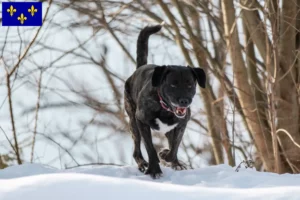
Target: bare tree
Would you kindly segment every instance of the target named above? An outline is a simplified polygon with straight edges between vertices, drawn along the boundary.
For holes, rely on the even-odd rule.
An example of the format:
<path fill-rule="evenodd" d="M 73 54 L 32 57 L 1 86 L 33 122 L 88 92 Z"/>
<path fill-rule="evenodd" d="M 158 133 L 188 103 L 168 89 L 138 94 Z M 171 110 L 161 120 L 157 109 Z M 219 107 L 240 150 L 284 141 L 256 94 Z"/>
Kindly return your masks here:
<path fill-rule="evenodd" d="M 228 163 L 232 166 L 244 159 L 253 159 L 257 169 L 281 173 L 289 172 L 298 173 L 300 169 L 299 158 L 300 129 L 299 66 L 299 0 L 283 0 L 281 4 L 278 0 L 238 0 L 200 1 L 196 0 L 118 1 L 108 1 L 104 0 L 92 1 L 67 0 L 61 1 L 54 0 L 47 3 L 51 8 L 42 28 L 35 30 L 36 35 L 31 39 L 25 40 L 25 33 L 19 33 L 16 40 L 8 28 L 2 40 L 1 64 L 7 75 L 0 78 L 0 83 L 7 87 L 7 96 L 0 105 L 7 105 L 10 118 L 10 128 L 4 130 L 7 142 L 6 153 L 1 154 L 0 164 L 12 155 L 20 165 L 23 160 L 37 161 L 36 146 L 41 140 L 60 149 L 58 155 L 48 163 L 59 160 L 67 167 L 77 166 L 93 163 L 103 163 L 102 142 L 112 141 L 115 136 L 129 138 L 128 129 L 128 120 L 122 102 L 124 81 L 134 68 L 136 36 L 144 25 L 166 22 L 164 28 L 153 43 L 150 52 L 161 49 L 160 59 L 155 51 L 149 58 L 158 64 L 182 64 L 203 68 L 208 75 L 207 88 L 199 90 L 197 103 L 194 107 L 192 117 L 180 151 L 182 155 L 192 168 L 199 166 L 199 157 L 207 152 L 210 156 L 206 158 L 208 164 Z M 42 122 L 47 112 L 56 111 L 58 115 L 67 109 L 85 113 L 85 119 L 76 118 L 76 130 L 59 127 L 68 123 L 67 118 L 55 125 L 55 131 Z M 30 90 L 35 92 L 34 102 L 20 108 L 20 117 L 15 115 L 18 92 L 15 86 L 26 81 Z M 63 49 L 50 44 L 43 35 L 54 31 L 60 30 L 68 33 L 73 46 Z M 86 83 L 79 78 L 75 69 L 76 65 L 86 67 L 82 73 L 92 66 L 93 75 L 101 77 L 98 83 Z M 121 164 L 128 163 L 129 158 L 122 154 L 120 147 L 118 151 L 119 158 L 107 161 Z M 19 121 L 29 116 L 32 120 L 27 121 L 27 126 L 31 128 L 22 135 Z M 46 65 L 33 60 L 42 50 L 49 60 Z M 162 148 L 164 144 L 164 137 L 154 133 L 155 148 Z M 50 83 L 53 79 L 64 87 L 60 88 Z M 31 148 L 30 155 L 23 154 L 27 147 Z M 62 13 L 68 20 L 55 17 Z M 20 47 L 13 49 L 8 48 L 13 44 Z M 78 148 L 86 150 L 82 153 L 76 152 Z M 123 57 L 116 57 L 116 50 L 120 53 Z M 53 100 L 51 95 L 55 95 L 60 100 Z M 119 66 L 113 66 L 117 58 Z M 65 72 L 69 76 L 60 76 Z"/>

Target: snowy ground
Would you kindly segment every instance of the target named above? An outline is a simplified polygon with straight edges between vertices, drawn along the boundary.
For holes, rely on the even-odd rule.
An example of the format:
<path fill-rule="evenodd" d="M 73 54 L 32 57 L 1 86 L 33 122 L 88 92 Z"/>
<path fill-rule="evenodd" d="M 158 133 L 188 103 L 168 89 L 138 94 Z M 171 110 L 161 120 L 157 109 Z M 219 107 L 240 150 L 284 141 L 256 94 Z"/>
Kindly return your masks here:
<path fill-rule="evenodd" d="M 199 169 L 182 171 L 174 171 L 168 168 L 162 168 L 164 176 L 158 180 L 153 180 L 148 176 L 141 174 L 134 166 L 122 167 L 107 166 L 71 169 L 72 170 L 59 170 L 35 164 L 24 164 L 26 165 L 10 167 L 0 171 L 0 200 L 99 200 L 103 199 L 112 200 L 157 200 L 161 199 L 166 200 L 177 200 L 224 199 L 282 199 L 287 200 L 300 199 L 300 175 L 294 175 L 288 174 L 280 175 L 269 173 L 257 172 L 250 169 L 241 169 L 240 172 L 235 172 L 235 169 L 225 165 L 213 166 Z"/>

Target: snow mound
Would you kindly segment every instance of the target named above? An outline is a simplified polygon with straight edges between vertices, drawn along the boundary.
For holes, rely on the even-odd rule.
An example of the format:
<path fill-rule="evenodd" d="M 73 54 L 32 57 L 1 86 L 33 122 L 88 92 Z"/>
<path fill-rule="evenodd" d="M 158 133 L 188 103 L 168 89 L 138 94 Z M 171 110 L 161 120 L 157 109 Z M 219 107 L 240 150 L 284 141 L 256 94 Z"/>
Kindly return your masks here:
<path fill-rule="evenodd" d="M 114 200 L 126 199 L 135 200 L 151 200 L 168 199 L 173 200 L 226 199 L 280 199 L 285 200 L 300 199 L 300 175 L 285 174 L 281 175 L 270 173 L 257 172 L 250 169 L 243 169 L 239 172 L 235 172 L 234 168 L 224 165 L 212 166 L 199 169 L 180 171 L 174 171 L 169 168 L 162 168 L 164 174 L 162 178 L 154 180 L 138 171 L 136 167 L 132 166 L 121 167 L 107 166 L 80 168 L 65 170 L 60 170 L 36 164 L 25 164 L 23 165 L 10 167 L 0 171 L 0 200 L 84 200 L 82 199 L 93 200 L 105 199 Z"/>

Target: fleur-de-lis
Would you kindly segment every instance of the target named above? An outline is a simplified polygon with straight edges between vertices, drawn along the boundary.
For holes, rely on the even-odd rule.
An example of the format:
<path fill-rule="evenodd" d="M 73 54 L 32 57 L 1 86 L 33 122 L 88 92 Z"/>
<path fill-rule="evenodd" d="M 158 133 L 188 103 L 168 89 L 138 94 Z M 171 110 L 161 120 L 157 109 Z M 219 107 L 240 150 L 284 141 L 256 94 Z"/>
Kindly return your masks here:
<path fill-rule="evenodd" d="M 27 17 L 25 16 L 24 16 L 23 12 L 18 18 L 18 20 L 19 20 L 22 25 L 26 19 L 27 21 Z"/>
<path fill-rule="evenodd" d="M 28 8 L 28 12 L 30 12 L 33 17 L 35 13 L 36 12 L 38 11 L 34 6 L 33 4 L 29 10 Z"/>
<path fill-rule="evenodd" d="M 9 9 L 7 9 L 7 12 L 11 13 L 10 14 L 10 16 L 13 16 L 14 12 L 16 12 L 16 9 L 11 5 Z"/>

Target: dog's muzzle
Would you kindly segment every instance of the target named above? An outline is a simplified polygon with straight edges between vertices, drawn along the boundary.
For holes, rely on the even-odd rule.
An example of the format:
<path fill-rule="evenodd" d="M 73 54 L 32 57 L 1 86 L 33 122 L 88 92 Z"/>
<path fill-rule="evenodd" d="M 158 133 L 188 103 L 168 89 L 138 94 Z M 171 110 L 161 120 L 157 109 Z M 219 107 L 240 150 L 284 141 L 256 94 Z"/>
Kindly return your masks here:
<path fill-rule="evenodd" d="M 180 118 L 184 118 L 186 116 L 187 110 L 189 106 L 187 107 L 181 107 L 173 103 L 171 103 L 172 107 L 172 109 L 174 113 L 176 116 L 176 117 Z"/>
<path fill-rule="evenodd" d="M 189 104 L 187 107 L 183 107 L 171 102 L 171 106 L 168 106 L 167 103 L 164 102 L 160 94 L 159 95 L 159 91 L 157 91 L 158 93 L 158 95 L 162 108 L 168 111 L 173 113 L 176 117 L 180 118 L 184 118 L 186 116 L 187 110 L 189 106 Z"/>

